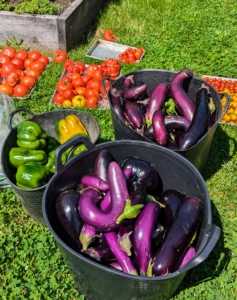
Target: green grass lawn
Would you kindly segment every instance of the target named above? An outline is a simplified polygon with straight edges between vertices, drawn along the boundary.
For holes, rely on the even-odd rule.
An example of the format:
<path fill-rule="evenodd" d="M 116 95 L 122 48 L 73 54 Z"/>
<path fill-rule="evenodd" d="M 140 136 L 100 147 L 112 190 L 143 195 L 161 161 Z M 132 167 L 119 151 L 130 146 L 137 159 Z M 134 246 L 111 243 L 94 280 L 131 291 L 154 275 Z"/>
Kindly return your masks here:
<path fill-rule="evenodd" d="M 145 48 L 145 56 L 138 65 L 127 65 L 122 67 L 123 74 L 136 70 L 153 68 L 179 71 L 186 67 L 191 69 L 199 75 L 207 74 L 226 77 L 237 78 L 237 10 L 236 1 L 232 0 L 192 0 L 169 0 L 165 1 L 157 0 L 113 0 L 101 13 L 98 18 L 79 44 L 69 52 L 69 57 L 75 60 L 81 60 L 88 64 L 94 62 L 99 64 L 100 61 L 85 57 L 85 53 L 95 40 L 102 37 L 104 30 L 111 29 L 118 36 L 118 43 Z M 85 299 L 76 289 L 73 280 L 52 236 L 47 228 L 35 222 L 26 215 L 18 198 L 11 189 L 0 190 L 0 299 L 6 300 L 13 299 L 37 299 L 42 300 L 55 299 Z M 231 300 L 237 297 L 237 167 L 237 127 L 228 125 L 218 125 L 212 144 L 207 163 L 203 173 L 212 202 L 213 223 L 220 227 L 222 231 L 220 238 L 210 255 L 205 261 L 190 271 L 172 299 L 178 300 L 189 299 Z M 55 85 L 63 70 L 63 66 L 52 63 L 47 69 L 29 97 L 23 100 L 14 100 L 16 107 L 26 107 L 36 114 L 57 109 L 49 104 Z M 89 110 L 84 109 L 95 116 L 99 123 L 101 130 L 100 142 L 114 140 L 110 111 Z"/>

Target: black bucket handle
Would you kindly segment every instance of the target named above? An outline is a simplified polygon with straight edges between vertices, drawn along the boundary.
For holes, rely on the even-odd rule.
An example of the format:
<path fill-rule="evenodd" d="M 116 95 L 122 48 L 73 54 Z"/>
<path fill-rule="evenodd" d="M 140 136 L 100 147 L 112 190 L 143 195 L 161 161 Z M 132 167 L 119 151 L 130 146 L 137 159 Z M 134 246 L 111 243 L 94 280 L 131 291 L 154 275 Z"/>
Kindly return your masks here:
<path fill-rule="evenodd" d="M 56 173 L 58 173 L 64 165 L 63 166 L 62 160 L 62 156 L 65 151 L 70 148 L 73 147 L 70 152 L 67 158 L 67 162 L 69 160 L 72 153 L 73 153 L 77 146 L 81 145 L 79 144 L 83 144 L 85 145 L 87 149 L 84 151 L 88 151 L 95 148 L 95 146 L 87 137 L 81 136 L 78 135 L 73 138 L 69 140 L 65 143 L 61 144 L 56 150 L 55 159 Z M 77 157 L 81 155 L 81 154 L 85 152 L 83 151 L 77 155 Z"/>
<path fill-rule="evenodd" d="M 17 109 L 16 109 L 10 113 L 8 120 L 8 127 L 11 131 L 13 129 L 12 122 L 13 116 L 17 113 L 21 111 L 27 112 L 28 113 L 33 117 L 35 114 L 28 109 L 26 108 L 19 108 Z"/>
<path fill-rule="evenodd" d="M 195 258 L 191 261 L 185 266 L 184 267 L 184 271 L 188 271 L 189 269 L 193 268 L 198 265 L 206 259 L 209 255 L 213 249 L 219 238 L 220 234 L 221 231 L 219 227 L 213 224 L 209 224 L 207 228 L 207 230 L 205 234 L 207 235 L 207 241 L 205 245 L 203 247 L 201 251 L 197 256 L 196 258 Z"/>
<path fill-rule="evenodd" d="M 109 77 L 104 77 L 102 80 L 102 87 L 107 98 L 109 99 L 109 96 L 106 89 L 105 82 L 107 81 L 111 82 L 110 83 L 112 87 L 111 80 Z"/>

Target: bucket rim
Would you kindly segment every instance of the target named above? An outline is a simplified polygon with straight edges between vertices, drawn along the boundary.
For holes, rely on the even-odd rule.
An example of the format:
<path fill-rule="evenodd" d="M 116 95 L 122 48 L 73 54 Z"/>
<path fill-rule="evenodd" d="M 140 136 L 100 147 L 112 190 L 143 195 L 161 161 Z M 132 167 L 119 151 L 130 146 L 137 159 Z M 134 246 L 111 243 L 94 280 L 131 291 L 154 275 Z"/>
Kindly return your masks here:
<path fill-rule="evenodd" d="M 208 238 L 205 233 L 202 242 L 194 257 L 185 267 L 181 269 L 164 276 L 146 277 L 148 276 L 138 276 L 127 274 L 115 269 L 113 269 L 98 263 L 84 256 L 78 252 L 74 250 L 63 241 L 58 235 L 55 231 L 50 222 L 46 210 L 46 198 L 48 191 L 51 187 L 56 179 L 70 166 L 73 164 L 73 160 L 79 159 L 83 159 L 90 152 L 101 150 L 111 144 L 116 145 L 127 144 L 136 144 L 136 146 L 151 147 L 157 150 L 158 146 L 159 151 L 168 153 L 175 158 L 183 162 L 192 172 L 196 174 L 200 180 L 204 188 L 203 192 L 205 195 L 206 200 L 207 220 L 207 228 L 212 224 L 212 218 L 210 198 L 208 192 L 205 182 L 199 170 L 189 161 L 184 157 L 170 149 L 157 145 L 153 145 L 145 141 L 129 140 L 116 140 L 94 145 L 94 148 L 81 154 L 80 157 L 74 157 L 74 159 L 66 163 L 59 171 L 59 172 L 53 175 L 45 189 L 42 200 L 42 207 L 43 215 L 46 225 L 49 229 L 57 243 L 64 248 L 74 256 L 95 267 L 103 270 L 109 273 L 114 274 L 127 278 L 140 281 L 149 280 L 149 281 L 166 280 L 187 272 L 190 264 L 194 259 L 198 259 L 199 255 L 208 245 Z M 201 259 L 198 263 L 202 263 Z M 207 229 L 205 227 L 205 232 Z"/>

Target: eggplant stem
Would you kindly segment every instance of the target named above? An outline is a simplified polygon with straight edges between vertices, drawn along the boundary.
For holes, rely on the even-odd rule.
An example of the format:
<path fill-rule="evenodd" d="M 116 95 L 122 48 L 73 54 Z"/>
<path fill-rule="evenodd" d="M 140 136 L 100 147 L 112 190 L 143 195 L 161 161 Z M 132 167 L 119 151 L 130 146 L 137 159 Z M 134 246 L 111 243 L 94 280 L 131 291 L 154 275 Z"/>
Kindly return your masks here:
<path fill-rule="evenodd" d="M 153 265 L 153 261 L 152 258 L 150 258 L 147 269 L 147 272 L 146 276 L 151 277 L 153 277 L 152 270 Z"/>
<path fill-rule="evenodd" d="M 157 203 L 161 206 L 159 207 L 165 208 L 165 205 L 155 199 L 155 197 L 151 195 L 147 195 L 147 202 L 151 202 L 152 201 Z"/>
<path fill-rule="evenodd" d="M 116 224 L 120 224 L 122 220 L 127 219 L 129 219 L 136 218 L 140 212 L 141 208 L 144 206 L 143 204 L 131 205 L 131 200 L 129 199 L 126 200 L 126 205 L 125 205 L 123 213 L 117 218 L 116 223 Z"/>
<path fill-rule="evenodd" d="M 132 233 L 132 231 L 129 231 L 131 232 L 125 234 L 124 236 L 120 237 L 118 237 L 118 242 L 121 249 L 125 252 L 126 252 L 127 255 L 130 256 L 132 255 L 131 251 L 132 245 L 130 238 L 129 238 Z"/>

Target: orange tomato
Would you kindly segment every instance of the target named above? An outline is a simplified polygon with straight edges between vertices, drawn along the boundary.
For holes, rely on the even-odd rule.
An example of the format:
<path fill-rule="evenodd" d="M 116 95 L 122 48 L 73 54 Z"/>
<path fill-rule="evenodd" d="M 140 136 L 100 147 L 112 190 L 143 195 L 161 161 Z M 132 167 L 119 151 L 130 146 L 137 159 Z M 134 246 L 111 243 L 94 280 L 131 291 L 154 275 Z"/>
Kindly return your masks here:
<path fill-rule="evenodd" d="M 76 78 L 72 80 L 72 84 L 75 89 L 78 87 L 85 87 L 85 82 L 81 79 L 83 78 L 80 77 Z"/>
<path fill-rule="evenodd" d="M 81 77 L 80 73 L 74 73 L 70 76 L 71 80 L 72 80 L 76 78 L 81 78 Z"/>
<path fill-rule="evenodd" d="M 78 87 L 75 89 L 78 95 L 85 96 L 86 88 L 84 87 Z"/>
<path fill-rule="evenodd" d="M 85 105 L 89 108 L 95 108 L 97 104 L 98 99 L 96 98 L 98 97 L 92 97 L 94 96 L 87 98 L 86 97 Z"/>
<path fill-rule="evenodd" d="M 101 81 L 96 79 L 93 79 L 87 82 L 89 83 L 86 84 L 86 88 L 89 89 L 94 89 L 98 91 L 98 92 L 100 91 Z"/>

